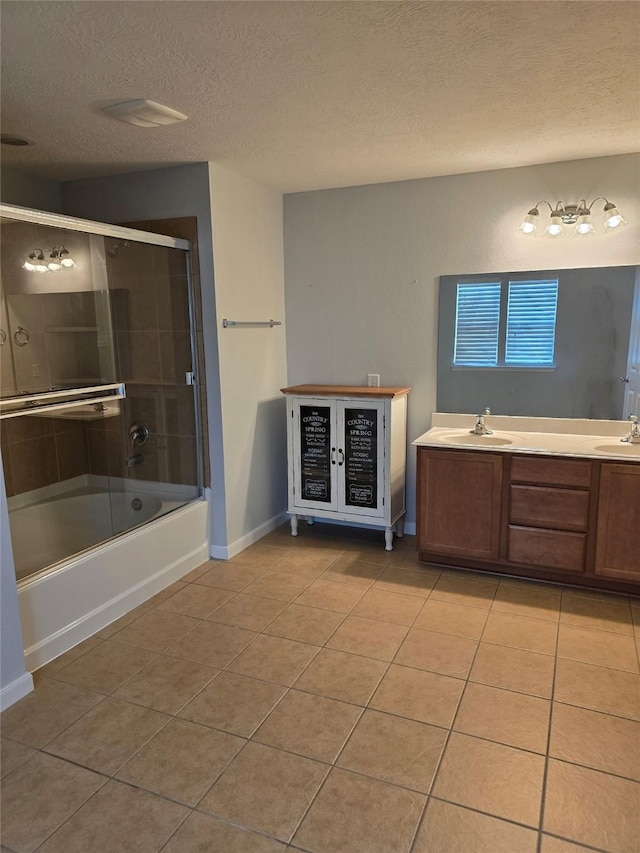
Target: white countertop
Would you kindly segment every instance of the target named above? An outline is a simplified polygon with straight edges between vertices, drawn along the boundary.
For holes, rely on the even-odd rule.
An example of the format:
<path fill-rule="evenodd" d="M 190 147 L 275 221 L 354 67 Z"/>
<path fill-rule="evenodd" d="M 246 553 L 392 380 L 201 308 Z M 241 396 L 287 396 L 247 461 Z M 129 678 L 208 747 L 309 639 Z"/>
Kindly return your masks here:
<path fill-rule="evenodd" d="M 621 438 L 628 435 L 632 425 L 623 421 L 575 419 L 537 418 L 514 416 L 486 415 L 485 426 L 494 433 L 490 436 L 478 436 L 470 433 L 476 422 L 477 415 L 471 414 L 432 413 L 432 428 L 415 440 L 412 445 L 456 449 L 480 449 L 495 452 L 536 453 L 613 461 L 640 462 L 640 444 L 629 444 L 621 442 Z"/>

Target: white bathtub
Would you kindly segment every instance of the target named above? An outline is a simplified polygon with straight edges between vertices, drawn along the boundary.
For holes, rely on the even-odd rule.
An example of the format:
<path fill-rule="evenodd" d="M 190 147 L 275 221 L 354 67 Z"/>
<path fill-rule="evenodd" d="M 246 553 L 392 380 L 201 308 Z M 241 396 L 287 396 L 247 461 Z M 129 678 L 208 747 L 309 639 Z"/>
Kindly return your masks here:
<path fill-rule="evenodd" d="M 208 537 L 208 505 L 205 499 L 196 500 L 184 506 L 176 494 L 159 492 L 155 483 L 153 494 L 142 488 L 132 492 L 107 493 L 90 486 L 68 493 L 10 508 L 12 542 L 18 577 L 18 593 L 27 668 L 32 671 L 62 653 L 142 602 L 209 558 Z M 38 571 L 42 566 L 86 548 L 90 549 L 43 571 Z M 106 538 L 129 528 L 132 523 L 140 526 L 106 542 Z"/>

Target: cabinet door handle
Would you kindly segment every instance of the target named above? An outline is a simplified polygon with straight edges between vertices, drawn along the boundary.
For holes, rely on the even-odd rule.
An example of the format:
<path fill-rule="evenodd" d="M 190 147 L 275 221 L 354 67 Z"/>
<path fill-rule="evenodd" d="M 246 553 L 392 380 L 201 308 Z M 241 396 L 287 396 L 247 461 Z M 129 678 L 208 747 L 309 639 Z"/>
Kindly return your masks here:
<path fill-rule="evenodd" d="M 341 466 L 344 464 L 345 458 L 344 452 L 342 449 L 338 449 L 338 453 L 340 454 L 340 460 L 338 464 Z"/>
<path fill-rule="evenodd" d="M 333 447 L 331 449 L 331 464 L 334 465 L 336 464 L 335 453 L 336 449 L 337 448 Z"/>

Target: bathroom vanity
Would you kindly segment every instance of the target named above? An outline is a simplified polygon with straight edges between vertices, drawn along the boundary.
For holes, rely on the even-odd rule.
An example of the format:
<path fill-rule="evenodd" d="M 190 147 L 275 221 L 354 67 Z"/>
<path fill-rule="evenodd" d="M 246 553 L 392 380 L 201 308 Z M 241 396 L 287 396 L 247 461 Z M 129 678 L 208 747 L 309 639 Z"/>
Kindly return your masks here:
<path fill-rule="evenodd" d="M 620 442 L 630 427 L 620 422 L 503 417 L 487 418 L 492 435 L 472 435 L 473 415 L 435 415 L 432 429 L 417 439 L 417 528 L 419 557 L 425 562 L 483 570 L 611 590 L 640 593 L 640 445 Z"/>

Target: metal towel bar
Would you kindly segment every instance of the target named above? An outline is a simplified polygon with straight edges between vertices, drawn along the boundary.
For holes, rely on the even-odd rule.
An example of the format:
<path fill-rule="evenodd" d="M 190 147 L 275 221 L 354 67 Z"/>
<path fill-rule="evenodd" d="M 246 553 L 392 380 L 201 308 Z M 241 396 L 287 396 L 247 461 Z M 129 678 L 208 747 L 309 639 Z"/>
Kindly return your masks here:
<path fill-rule="evenodd" d="M 236 327 L 269 327 L 271 328 L 282 325 L 281 321 L 278 321 L 271 319 L 267 321 L 235 321 L 224 318 L 222 321 L 223 328 Z"/>

